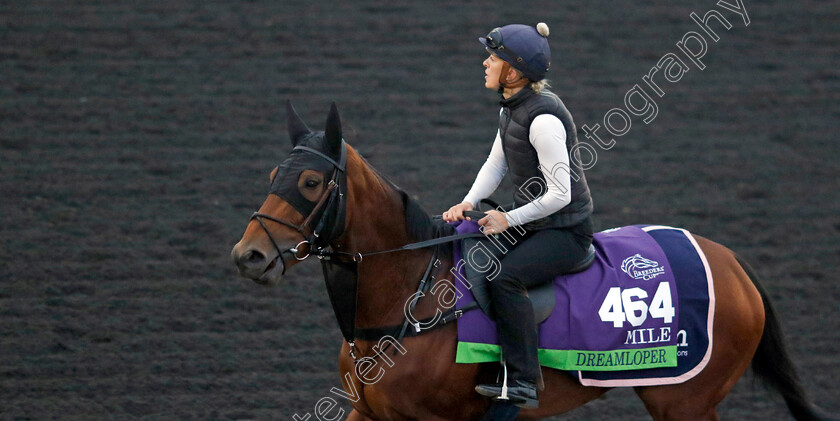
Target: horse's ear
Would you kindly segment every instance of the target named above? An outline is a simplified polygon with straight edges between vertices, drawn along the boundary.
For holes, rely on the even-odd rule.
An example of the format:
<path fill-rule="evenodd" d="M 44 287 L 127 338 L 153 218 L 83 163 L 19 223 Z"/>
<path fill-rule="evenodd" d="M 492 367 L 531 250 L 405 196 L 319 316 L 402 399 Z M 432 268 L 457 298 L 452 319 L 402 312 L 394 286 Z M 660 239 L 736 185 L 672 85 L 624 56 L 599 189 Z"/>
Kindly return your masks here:
<path fill-rule="evenodd" d="M 298 115 L 292 105 L 290 100 L 286 100 L 287 127 L 289 135 L 292 142 L 293 146 L 297 146 L 298 139 L 304 135 L 312 132 Z"/>
<path fill-rule="evenodd" d="M 341 123 L 337 107 L 334 101 L 333 102 L 326 122 L 325 135 L 327 146 L 331 155 L 336 157 L 340 155 L 342 138 Z"/>

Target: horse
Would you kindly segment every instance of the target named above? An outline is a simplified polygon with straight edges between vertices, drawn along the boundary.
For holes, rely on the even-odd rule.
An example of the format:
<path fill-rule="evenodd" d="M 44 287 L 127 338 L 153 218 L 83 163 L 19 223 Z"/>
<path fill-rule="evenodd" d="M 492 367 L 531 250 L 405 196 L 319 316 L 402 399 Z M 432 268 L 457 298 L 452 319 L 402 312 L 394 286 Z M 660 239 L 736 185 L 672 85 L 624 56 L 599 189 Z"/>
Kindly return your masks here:
<path fill-rule="evenodd" d="M 311 131 L 287 101 L 287 123 L 293 149 L 284 162 L 270 173 L 270 193 L 250 220 L 241 239 L 230 253 L 241 275 L 263 285 L 280 284 L 286 271 L 310 256 L 350 265 L 356 273 L 355 298 L 330 296 L 334 306 L 343 307 L 350 316 L 338 321 L 345 339 L 338 357 L 342 384 L 353 407 L 347 420 L 479 420 L 490 410 L 492 402 L 473 391 L 476 384 L 494 382 L 499 366 L 492 363 L 456 364 L 457 330 L 454 322 L 413 335 L 385 336 L 394 327 L 405 327 L 408 302 L 414 315 L 428 319 L 452 307 L 450 300 L 418 296 L 419 283 L 426 279 L 434 259 L 439 273 L 449 274 L 432 280 L 431 290 L 451 289 L 453 260 L 446 243 L 431 247 L 407 248 L 403 246 L 436 239 L 447 233 L 445 224 L 437 224 L 411 197 L 369 165 L 361 155 L 343 139 L 337 107 L 333 102 L 323 131 Z M 757 376 L 781 394 L 795 420 L 818 419 L 817 410 L 808 399 L 786 349 L 780 325 L 767 293 L 748 264 L 727 247 L 697 235 L 692 235 L 705 255 L 712 272 L 716 296 L 711 357 L 706 367 L 690 380 L 677 384 L 633 388 L 654 420 L 717 420 L 716 407 L 751 364 Z M 610 388 L 583 386 L 565 372 L 544 368 L 539 408 L 524 409 L 517 415 L 524 419 L 538 419 L 567 412 L 603 395 Z M 379 333 L 359 337 L 360 331 Z"/>

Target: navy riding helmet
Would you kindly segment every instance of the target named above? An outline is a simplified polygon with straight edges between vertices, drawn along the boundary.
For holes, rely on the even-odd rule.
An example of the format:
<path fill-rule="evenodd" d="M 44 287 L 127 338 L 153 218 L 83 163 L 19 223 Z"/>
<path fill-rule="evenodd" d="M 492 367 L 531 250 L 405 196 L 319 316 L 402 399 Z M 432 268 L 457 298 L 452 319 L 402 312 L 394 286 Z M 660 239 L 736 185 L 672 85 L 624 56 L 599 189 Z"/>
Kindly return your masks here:
<path fill-rule="evenodd" d="M 548 26 L 542 23 L 537 25 L 540 30 L 532 26 L 517 24 L 513 24 L 495 28 L 485 37 L 480 37 L 479 41 L 491 52 L 495 54 L 521 72 L 533 82 L 543 80 L 550 67 L 551 56 L 547 39 L 548 33 Z"/>

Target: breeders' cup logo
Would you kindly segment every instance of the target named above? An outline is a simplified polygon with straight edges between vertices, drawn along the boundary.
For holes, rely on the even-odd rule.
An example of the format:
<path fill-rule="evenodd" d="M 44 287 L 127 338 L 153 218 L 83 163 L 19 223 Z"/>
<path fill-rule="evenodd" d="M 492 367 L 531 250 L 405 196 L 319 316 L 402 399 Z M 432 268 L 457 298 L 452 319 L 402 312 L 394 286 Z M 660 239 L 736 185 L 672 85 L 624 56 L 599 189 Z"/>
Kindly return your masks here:
<path fill-rule="evenodd" d="M 643 257 L 639 254 L 636 254 L 627 258 L 622 262 L 621 269 L 630 276 L 637 279 L 649 280 L 665 272 L 665 268 L 661 266 L 657 262 Z"/>

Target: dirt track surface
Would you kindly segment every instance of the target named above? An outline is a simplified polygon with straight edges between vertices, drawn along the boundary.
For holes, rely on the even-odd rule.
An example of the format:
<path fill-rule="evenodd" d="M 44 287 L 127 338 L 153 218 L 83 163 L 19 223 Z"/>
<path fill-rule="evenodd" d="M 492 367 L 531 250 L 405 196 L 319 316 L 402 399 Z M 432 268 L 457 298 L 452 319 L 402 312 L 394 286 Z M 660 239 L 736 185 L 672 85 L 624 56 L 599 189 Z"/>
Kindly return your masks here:
<path fill-rule="evenodd" d="M 484 53 L 475 39 L 500 24 L 548 22 L 554 58 L 550 78 L 580 126 L 598 123 L 650 69 L 687 31 L 700 31 L 688 15 L 716 8 L 712 1 L 605 3 L 529 2 L 527 11 L 516 11 L 510 2 L 389 2 L 324 3 L 299 1 L 175 2 L 5 2 L 0 5 L 0 399 L 1 419 L 277 419 L 312 413 L 315 403 L 340 384 L 335 358 L 341 341 L 316 263 L 297 266 L 284 285 L 267 289 L 238 277 L 227 255 L 266 193 L 268 172 L 290 150 L 282 104 L 289 97 L 312 127 L 319 128 L 333 99 L 340 107 L 347 140 L 434 214 L 461 200 L 490 149 L 498 107 L 494 93 L 482 89 Z M 634 117 L 632 128 L 587 172 L 595 203 L 596 229 L 644 222 L 679 226 L 728 246 L 753 263 L 776 305 L 807 391 L 824 408 L 840 413 L 837 352 L 840 348 L 840 149 L 835 140 L 840 88 L 836 2 L 748 2 L 749 27 L 735 14 L 717 6 L 733 27 L 709 44 L 702 73 L 695 66 L 677 83 L 661 82 L 666 95 L 656 99 L 659 114 L 649 125 Z M 778 397 L 752 385 L 748 374 L 719 407 L 722 419 L 785 419 L 786 410 Z M 557 419 L 648 419 L 644 407 L 631 391 L 619 390 Z M 505 187 L 494 196 L 506 201 L 511 190 Z"/>

